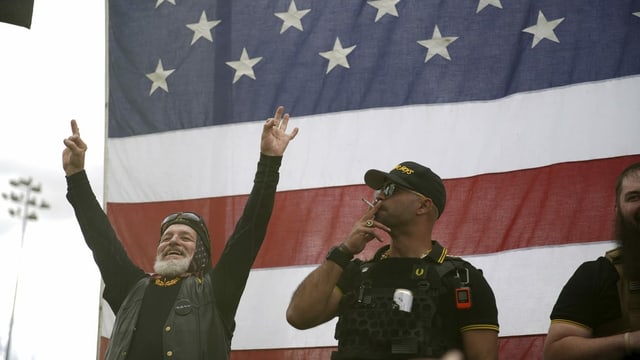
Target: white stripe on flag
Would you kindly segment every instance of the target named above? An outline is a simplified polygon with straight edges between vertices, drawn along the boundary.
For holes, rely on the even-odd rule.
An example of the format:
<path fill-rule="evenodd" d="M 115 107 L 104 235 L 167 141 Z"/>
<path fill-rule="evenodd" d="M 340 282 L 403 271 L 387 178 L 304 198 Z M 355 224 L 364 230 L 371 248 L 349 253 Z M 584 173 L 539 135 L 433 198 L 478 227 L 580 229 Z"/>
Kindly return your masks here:
<path fill-rule="evenodd" d="M 389 169 L 400 161 L 411 160 L 426 164 L 444 178 L 453 178 L 536 167 L 558 163 L 611 157 L 640 153 L 640 122 L 637 117 L 640 112 L 637 90 L 640 86 L 640 77 L 636 76 L 515 95 L 496 101 L 433 105 L 420 105 L 396 108 L 375 109 L 296 118 L 294 113 L 290 126 L 298 126 L 301 130 L 299 137 L 291 143 L 284 160 L 279 191 L 357 184 L 362 184 L 364 171 L 370 168 Z M 144 202 L 214 197 L 248 193 L 255 168 L 247 165 L 257 162 L 259 137 L 262 127 L 257 123 L 238 124 L 108 140 L 107 158 L 109 171 L 106 180 L 109 202 Z"/>

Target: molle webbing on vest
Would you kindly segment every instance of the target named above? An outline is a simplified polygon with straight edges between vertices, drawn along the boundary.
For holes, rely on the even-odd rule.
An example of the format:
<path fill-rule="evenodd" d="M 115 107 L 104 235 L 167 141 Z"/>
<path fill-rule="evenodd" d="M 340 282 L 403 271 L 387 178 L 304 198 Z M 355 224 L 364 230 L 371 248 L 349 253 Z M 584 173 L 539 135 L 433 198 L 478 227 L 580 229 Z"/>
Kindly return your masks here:
<path fill-rule="evenodd" d="M 621 315 L 622 321 L 619 326 L 621 327 L 618 333 L 633 330 L 640 330 L 640 281 L 631 281 L 624 276 L 623 265 L 623 249 L 620 247 L 606 252 L 605 257 L 613 264 L 617 271 L 620 278 L 617 284 L 622 316 Z"/>
<path fill-rule="evenodd" d="M 360 279 L 355 290 L 347 292 L 340 305 L 340 315 L 335 334 L 335 338 L 339 340 L 338 351 L 332 355 L 332 359 L 346 359 L 350 358 L 369 359 L 404 359 L 416 357 L 439 357 L 451 347 L 443 335 L 443 318 L 438 312 L 437 305 L 438 298 L 452 288 L 459 285 L 459 281 L 456 277 L 457 262 L 462 268 L 462 261 L 447 259 L 441 265 L 419 259 L 405 259 L 404 269 L 400 270 L 390 266 L 389 262 L 403 262 L 397 259 L 389 259 L 379 262 L 375 261 L 363 263 L 360 268 Z M 392 298 L 396 288 L 408 288 L 413 294 L 413 302 L 411 312 L 400 311 Z M 413 275 L 404 276 L 396 287 L 392 286 L 388 283 L 394 277 L 400 277 L 408 272 Z M 381 281 L 379 275 L 388 277 Z M 375 283 L 384 285 L 379 287 Z"/>

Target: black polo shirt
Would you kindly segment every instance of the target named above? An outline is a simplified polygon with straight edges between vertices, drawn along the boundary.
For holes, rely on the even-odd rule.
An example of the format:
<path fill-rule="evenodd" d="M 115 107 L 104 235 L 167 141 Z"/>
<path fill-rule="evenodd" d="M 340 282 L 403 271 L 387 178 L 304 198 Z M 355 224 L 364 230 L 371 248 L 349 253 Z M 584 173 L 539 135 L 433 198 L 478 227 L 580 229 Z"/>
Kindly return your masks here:
<path fill-rule="evenodd" d="M 620 317 L 621 313 L 617 284 L 619 276 L 613 264 L 604 257 L 600 257 L 596 260 L 585 262 L 579 266 L 575 272 L 562 289 L 550 316 L 551 321 L 564 321 L 593 330 L 599 326 Z"/>

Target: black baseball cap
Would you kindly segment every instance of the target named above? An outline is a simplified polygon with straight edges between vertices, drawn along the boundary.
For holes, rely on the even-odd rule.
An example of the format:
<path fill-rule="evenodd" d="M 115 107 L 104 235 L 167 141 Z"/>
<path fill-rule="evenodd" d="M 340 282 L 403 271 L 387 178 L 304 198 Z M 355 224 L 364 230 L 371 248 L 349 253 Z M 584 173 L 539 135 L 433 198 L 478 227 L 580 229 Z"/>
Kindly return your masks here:
<path fill-rule="evenodd" d="M 374 190 L 380 189 L 388 181 L 417 192 L 431 199 L 439 211 L 439 216 L 443 213 L 446 202 L 446 191 L 442 179 L 429 168 L 415 162 L 409 161 L 405 161 L 395 166 L 389 173 L 374 169 L 368 170 L 364 176 L 365 183 Z"/>

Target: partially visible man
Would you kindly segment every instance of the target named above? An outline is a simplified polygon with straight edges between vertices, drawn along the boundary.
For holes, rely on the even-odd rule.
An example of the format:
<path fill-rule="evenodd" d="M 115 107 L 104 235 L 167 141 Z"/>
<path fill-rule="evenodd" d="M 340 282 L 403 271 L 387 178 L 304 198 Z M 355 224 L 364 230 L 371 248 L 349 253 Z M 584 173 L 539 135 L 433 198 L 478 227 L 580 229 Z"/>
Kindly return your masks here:
<path fill-rule="evenodd" d="M 67 198 L 73 207 L 86 242 L 92 252 L 105 284 L 103 296 L 117 316 L 105 360 L 213 359 L 218 360 L 229 359 L 231 341 L 235 327 L 235 315 L 253 262 L 263 241 L 272 211 L 282 156 L 290 141 L 296 136 L 298 129 L 286 134 L 289 117 L 280 106 L 273 117 L 267 120 L 262 131 L 259 160 L 253 186 L 244 210 L 215 267 L 211 266 L 210 239 L 206 224 L 200 216 L 192 212 L 179 212 L 167 216 L 160 225 L 160 239 L 156 251 L 155 274 L 147 274 L 131 261 L 96 199 L 84 170 L 86 145 L 81 138 L 75 119 L 71 121 L 72 135 L 64 140 L 63 165 L 68 187 Z"/>
<path fill-rule="evenodd" d="M 364 179 L 366 184 L 376 191 L 374 203 L 355 224 L 345 241 L 330 250 L 325 262 L 308 275 L 294 292 L 287 311 L 287 322 L 299 329 L 309 329 L 339 316 L 335 332 L 339 348 L 330 359 L 362 360 L 367 359 L 395 359 L 460 358 L 462 354 L 469 360 L 492 360 L 498 357 L 498 330 L 497 309 L 494 294 L 480 271 L 460 258 L 447 256 L 447 249 L 431 238 L 433 226 L 445 209 L 446 193 L 442 179 L 428 168 L 415 162 L 402 162 L 388 173 L 373 169 L 366 172 Z M 391 238 L 390 244 L 380 248 L 371 260 L 354 259 L 354 255 L 361 253 L 372 239 L 382 240 L 379 230 L 388 233 Z"/>
<path fill-rule="evenodd" d="M 620 247 L 609 251 L 602 257 L 582 264 L 564 286 L 550 315 L 551 322 L 544 346 L 544 356 L 546 360 L 597 359 L 640 359 L 640 162 L 626 168 L 617 178 L 615 207 L 616 211 L 615 235 Z"/>

